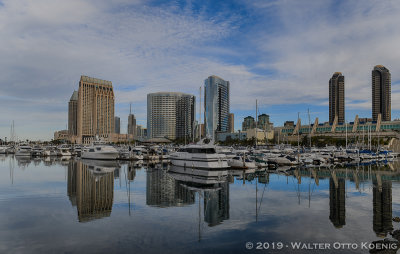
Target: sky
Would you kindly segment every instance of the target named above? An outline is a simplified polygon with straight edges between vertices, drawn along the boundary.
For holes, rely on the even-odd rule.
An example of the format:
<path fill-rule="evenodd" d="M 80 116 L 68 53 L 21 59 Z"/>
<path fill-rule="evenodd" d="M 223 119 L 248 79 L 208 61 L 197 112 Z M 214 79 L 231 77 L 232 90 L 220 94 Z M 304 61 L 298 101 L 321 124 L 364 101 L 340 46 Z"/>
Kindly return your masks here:
<path fill-rule="evenodd" d="M 115 115 L 121 117 L 121 132 L 125 134 L 130 102 L 138 124 L 146 126 L 146 102 L 148 93 L 165 91 L 190 93 L 198 97 L 200 87 L 204 87 L 204 80 L 211 75 L 216 75 L 231 82 L 230 109 L 235 115 L 235 130 L 240 129 L 244 117 L 255 114 L 255 102 L 258 101 L 259 112 L 269 114 L 275 126 L 280 126 L 287 120 L 297 120 L 297 113 L 308 124 L 308 108 L 312 122 L 317 116 L 320 122 L 328 121 L 328 81 L 335 71 L 340 71 L 345 77 L 345 93 L 346 121 L 353 121 L 356 114 L 360 117 L 371 117 L 371 72 L 374 66 L 380 64 L 388 68 L 392 76 L 392 119 L 400 118 L 400 27 L 400 1 L 378 1 L 284 0 L 280 1 L 242 0 L 223 1 L 213 0 L 183 1 L 135 0 L 0 0 L 0 138 L 9 137 L 12 121 L 19 139 L 51 140 L 54 132 L 66 128 L 68 119 L 68 103 L 73 91 L 77 90 L 80 76 L 84 75 L 112 81 L 116 98 Z"/>

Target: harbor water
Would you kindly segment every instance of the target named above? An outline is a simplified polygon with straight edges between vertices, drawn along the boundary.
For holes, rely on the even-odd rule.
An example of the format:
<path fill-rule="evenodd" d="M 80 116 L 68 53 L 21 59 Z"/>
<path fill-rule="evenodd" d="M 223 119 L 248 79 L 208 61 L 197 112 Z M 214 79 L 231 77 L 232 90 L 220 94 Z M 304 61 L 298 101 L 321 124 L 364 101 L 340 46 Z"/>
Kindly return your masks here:
<path fill-rule="evenodd" d="M 60 158 L 37 159 L 0 155 L 0 253 L 368 253 L 373 252 L 371 243 L 389 241 L 396 247 L 400 223 L 393 221 L 394 217 L 400 217 L 400 163 L 396 161 L 390 164 L 364 165 L 326 169 L 315 168 L 242 171 L 229 171 L 227 176 L 223 175 L 210 179 L 206 177 L 192 174 L 193 170 L 187 168 L 176 173 L 168 163 L 102 162 Z M 326 245 L 316 247 L 316 242 Z M 384 253 L 396 253 L 396 249 Z"/>

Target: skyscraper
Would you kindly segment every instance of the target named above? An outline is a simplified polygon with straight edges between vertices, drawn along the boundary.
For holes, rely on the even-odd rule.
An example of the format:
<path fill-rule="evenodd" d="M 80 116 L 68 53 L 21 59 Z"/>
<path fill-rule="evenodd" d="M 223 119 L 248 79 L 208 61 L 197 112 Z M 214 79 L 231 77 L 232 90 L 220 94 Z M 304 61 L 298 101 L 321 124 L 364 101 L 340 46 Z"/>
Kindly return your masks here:
<path fill-rule="evenodd" d="M 345 82 L 344 77 L 341 72 L 335 72 L 332 77 L 329 81 L 329 122 L 331 125 L 334 121 L 336 116 L 338 117 L 338 123 L 344 123 L 345 121 Z"/>
<path fill-rule="evenodd" d="M 114 95 L 112 83 L 113 82 L 85 76 L 81 76 L 78 93 L 77 132 L 78 137 L 81 143 L 87 144 L 93 141 L 95 136 L 104 137 L 108 137 L 109 134 L 114 132 Z"/>
<path fill-rule="evenodd" d="M 273 125 L 270 121 L 270 116 L 266 114 L 262 114 L 258 116 L 258 120 L 257 124 L 259 129 L 265 130 L 268 131 L 272 130 L 273 126 Z"/>
<path fill-rule="evenodd" d="M 148 138 L 166 138 L 174 140 L 174 139 L 187 137 L 188 138 L 192 137 L 195 123 L 195 96 L 188 94 L 172 92 L 160 92 L 156 93 L 148 94 L 147 99 L 147 122 Z"/>
<path fill-rule="evenodd" d="M 372 115 L 373 121 L 377 121 L 379 113 L 382 117 L 382 121 L 391 121 L 391 75 L 388 69 L 382 65 L 378 65 L 373 68 L 372 74 Z"/>
<path fill-rule="evenodd" d="M 230 113 L 228 117 L 228 121 L 229 125 L 228 132 L 230 133 L 234 133 L 234 114 L 232 113 Z"/>
<path fill-rule="evenodd" d="M 120 134 L 120 118 L 116 116 L 115 117 L 115 122 L 114 133 Z"/>
<path fill-rule="evenodd" d="M 242 131 L 248 131 L 246 130 L 251 129 L 255 128 L 255 121 L 253 117 L 252 116 L 249 116 L 245 117 L 243 122 L 242 123 Z"/>
<path fill-rule="evenodd" d="M 226 81 L 219 77 L 213 75 L 209 77 L 205 80 L 205 111 L 204 116 L 206 133 L 210 138 L 214 138 L 215 132 L 228 132 L 229 123 L 228 122 L 229 118 L 230 106 L 230 85 L 229 81 Z"/>
<path fill-rule="evenodd" d="M 74 91 L 72 95 L 68 104 L 68 134 L 76 136 L 77 134 L 77 122 L 78 102 L 78 92 L 76 91 Z"/>
<path fill-rule="evenodd" d="M 131 111 L 131 106 L 130 108 L 130 114 L 128 116 L 128 126 L 127 128 L 128 134 L 133 135 L 134 138 L 136 138 L 136 119 L 134 115 L 133 115 Z"/>

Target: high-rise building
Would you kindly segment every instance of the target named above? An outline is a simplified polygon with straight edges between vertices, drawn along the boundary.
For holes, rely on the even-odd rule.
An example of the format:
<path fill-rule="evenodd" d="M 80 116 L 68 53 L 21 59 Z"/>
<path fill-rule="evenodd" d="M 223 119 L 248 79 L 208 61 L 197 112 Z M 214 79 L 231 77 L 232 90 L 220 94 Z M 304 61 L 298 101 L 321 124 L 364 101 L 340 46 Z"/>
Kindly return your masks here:
<path fill-rule="evenodd" d="M 77 134 L 77 117 L 78 107 L 78 92 L 76 91 L 74 91 L 72 95 L 68 104 L 68 131 L 69 135 L 73 135 L 76 136 Z"/>
<path fill-rule="evenodd" d="M 336 116 L 338 117 L 338 123 L 344 123 L 345 121 L 345 82 L 344 77 L 341 72 L 335 72 L 332 77 L 329 81 L 329 124 L 333 124 L 334 121 Z"/>
<path fill-rule="evenodd" d="M 228 132 L 230 133 L 234 133 L 234 114 L 232 113 L 231 112 L 228 116 L 228 121 L 229 125 Z"/>
<path fill-rule="evenodd" d="M 372 74 L 372 115 L 373 121 L 377 121 L 379 113 L 380 115 L 381 113 L 382 121 L 391 121 L 391 75 L 388 69 L 382 65 L 378 65 L 373 68 Z"/>
<path fill-rule="evenodd" d="M 270 122 L 270 116 L 266 114 L 262 114 L 258 116 L 258 123 L 257 121 L 258 128 L 264 130 L 269 131 L 273 129 L 273 123 Z"/>
<path fill-rule="evenodd" d="M 148 138 L 167 138 L 173 140 L 186 137 L 188 138 L 192 137 L 195 123 L 195 96 L 188 94 L 173 92 L 161 92 L 157 93 L 152 93 L 147 95 L 147 134 Z"/>
<path fill-rule="evenodd" d="M 120 134 L 120 117 L 115 116 L 114 120 L 115 119 L 114 129 L 114 133 Z"/>
<path fill-rule="evenodd" d="M 229 81 L 226 81 L 219 77 L 213 75 L 209 77 L 205 80 L 205 98 L 204 102 L 205 106 L 205 111 L 204 115 L 205 123 L 206 135 L 210 137 L 210 138 L 214 138 L 216 132 L 228 132 L 229 123 L 230 101 L 230 85 Z"/>
<path fill-rule="evenodd" d="M 113 82 L 85 76 L 81 76 L 78 93 L 78 114 L 77 112 L 78 119 L 77 123 L 78 127 L 77 130 L 78 137 L 81 143 L 87 144 L 93 141 L 96 135 L 107 138 L 109 134 L 114 133 L 114 95 L 112 83 Z"/>
<path fill-rule="evenodd" d="M 130 114 L 128 116 L 128 124 L 127 128 L 128 134 L 133 135 L 134 138 L 136 138 L 136 133 L 137 129 L 136 124 L 136 119 L 134 115 L 131 111 L 131 106 L 130 108 Z"/>
<path fill-rule="evenodd" d="M 248 131 L 246 130 L 251 129 L 255 128 L 255 121 L 253 117 L 252 116 L 249 116 L 245 117 L 243 122 L 242 123 L 242 131 Z"/>

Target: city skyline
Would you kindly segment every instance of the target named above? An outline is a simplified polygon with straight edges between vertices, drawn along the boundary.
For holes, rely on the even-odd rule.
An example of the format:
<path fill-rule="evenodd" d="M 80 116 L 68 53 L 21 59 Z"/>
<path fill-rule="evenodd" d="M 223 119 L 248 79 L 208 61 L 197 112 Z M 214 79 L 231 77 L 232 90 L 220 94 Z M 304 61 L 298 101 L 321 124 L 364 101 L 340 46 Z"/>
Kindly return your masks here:
<path fill-rule="evenodd" d="M 235 130 L 239 130 L 245 116 L 254 115 L 255 99 L 259 101 L 260 112 L 268 113 L 275 126 L 281 126 L 285 120 L 297 120 L 297 112 L 301 112 L 300 117 L 305 119 L 309 107 L 312 119 L 319 117 L 320 122 L 328 121 L 328 96 L 326 82 L 334 70 L 342 70 L 346 77 L 346 120 L 353 119 L 356 114 L 362 117 L 371 117 L 371 69 L 380 63 L 390 70 L 392 77 L 392 120 L 400 117 L 400 75 L 399 54 L 397 50 L 400 34 L 396 26 L 399 20 L 400 3 L 367 1 L 359 2 L 331 1 L 309 4 L 292 1 L 251 2 L 237 1 L 228 4 L 222 1 L 204 2 L 165 2 L 139 1 L 129 4 L 123 1 L 109 2 L 55 1 L 51 3 L 41 0 L 31 3 L 22 1 L 0 1 L 0 18 L 3 25 L 0 31 L 4 49 L 0 49 L 0 62 L 4 75 L 0 75 L 1 113 L 0 138 L 9 137 L 11 124 L 14 119 L 16 134 L 21 139 L 43 139 L 50 140 L 55 130 L 66 129 L 68 118 L 67 103 L 77 85 L 76 78 L 81 74 L 113 81 L 116 101 L 115 115 L 121 117 L 121 133 L 126 133 L 126 117 L 132 100 L 138 125 L 146 126 L 146 94 L 160 91 L 180 91 L 198 96 L 197 92 L 205 77 L 215 74 L 231 82 L 230 112 L 235 114 Z M 341 19 L 331 19 L 337 16 L 337 10 L 341 11 Z"/>

